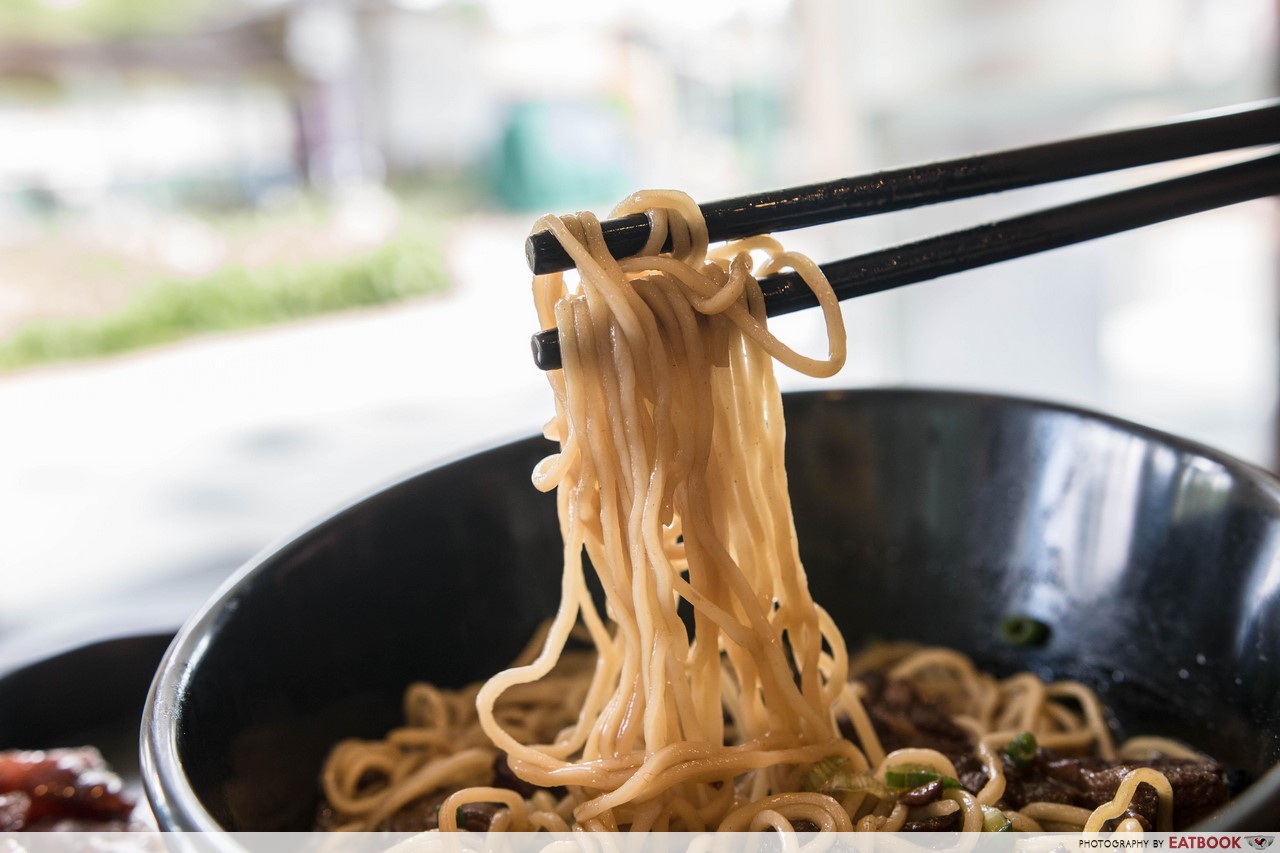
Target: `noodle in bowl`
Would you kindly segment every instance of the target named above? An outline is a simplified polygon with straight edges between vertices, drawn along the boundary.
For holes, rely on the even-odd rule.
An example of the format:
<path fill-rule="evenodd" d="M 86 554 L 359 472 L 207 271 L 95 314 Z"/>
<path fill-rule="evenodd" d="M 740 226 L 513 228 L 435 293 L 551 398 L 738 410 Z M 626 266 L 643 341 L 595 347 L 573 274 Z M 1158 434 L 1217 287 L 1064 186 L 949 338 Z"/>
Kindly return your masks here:
<path fill-rule="evenodd" d="M 1061 601 L 1097 574 L 1090 608 L 1137 598 L 1124 627 L 1125 655 L 1163 607 L 1161 568 L 1204 533 L 1198 525 L 1212 517 L 1218 535 L 1253 546 L 1252 573 L 1272 570 L 1271 537 L 1240 539 L 1255 517 L 1221 508 L 1276 491 L 1258 479 L 1247 489 L 1136 443 L 1137 456 L 1101 454 L 1097 483 L 1081 474 L 1080 459 L 1056 435 L 1035 481 L 1006 483 L 1006 502 L 1035 485 L 1039 502 L 966 519 L 971 498 L 958 487 L 998 488 L 1001 457 L 1034 436 L 968 436 L 969 446 L 937 444 L 941 424 L 929 424 L 922 451 L 973 482 L 917 482 L 938 525 L 923 524 L 919 505 L 883 552 L 885 530 L 858 530 L 883 515 L 875 489 L 892 496 L 911 458 L 870 459 L 872 481 L 855 485 L 856 469 L 815 473 L 821 498 L 832 505 L 865 499 L 832 530 L 847 553 L 827 570 L 852 572 L 862 563 L 891 563 L 914 584 L 906 596 L 878 598 L 869 586 L 853 596 L 910 620 L 927 594 L 982 580 L 985 567 L 956 559 L 982 556 L 981 537 L 1014 521 L 1016 554 L 1005 554 L 993 613 L 976 627 L 974 652 L 999 665 L 1029 638 L 997 630 L 1003 620 L 1034 628 L 1036 655 L 1020 647 L 1025 671 L 997 682 L 955 651 L 930 649 L 887 656 L 855 681 L 844 632 L 869 626 L 832 617 L 812 592 L 795 532 L 806 506 L 787 483 L 783 405 L 773 374 L 774 358 L 813 376 L 830 376 L 844 363 L 844 330 L 837 301 L 817 266 L 766 237 L 734 242 L 709 253 L 700 212 L 686 195 L 639 193 L 613 213 L 648 211 L 654 234 L 637 259 L 611 259 L 594 217 L 543 218 L 579 268 L 574 285 L 558 273 L 534 280 L 541 325 L 558 325 L 565 369 L 550 375 L 557 411 L 546 431 L 561 447 L 536 465 L 534 486 L 554 491 L 562 543 L 558 606 L 522 660 L 468 691 L 416 684 L 405 696 L 406 725 L 380 738 L 342 740 L 324 764 L 322 824 L 350 829 L 427 828 L 653 830 L 896 830 L 904 828 L 1170 830 L 1220 811 L 1229 790 L 1222 768 L 1164 737 L 1135 740 L 1117 750 L 1104 706 L 1080 679 L 1047 684 L 1037 675 L 1071 652 L 1060 636 L 1075 615 Z M 822 306 L 830 346 L 825 358 L 797 354 L 768 333 L 757 276 L 795 269 Z M 1165 491 L 1128 493 L 1141 502 L 1183 489 L 1161 538 L 1097 511 L 1109 485 L 1125 476 Z M 1159 678 L 1126 665 L 1106 671 L 1076 658 L 1085 680 L 1120 697 Z M 1088 509 L 1056 520 L 1042 503 L 1054 491 Z M 254 765 L 270 741 L 239 743 L 228 759 Z M 1211 550 L 1207 575 L 1212 582 L 1240 571 Z M 1009 595 L 1020 572 L 1043 581 L 1030 598 Z M 819 456 L 840 457 L 841 435 L 816 436 Z M 1129 588 L 1135 560 L 1153 573 L 1145 588 Z M 929 641 L 932 626 L 904 631 L 900 626 L 888 635 Z M 1017 565 L 1042 551 L 1047 571 Z M 1202 668 L 1228 649 L 1193 653 Z M 247 799 L 232 789 L 225 804 L 234 814 Z M 1249 710 L 1254 722 L 1277 711 L 1269 705 Z M 177 731 L 198 730 L 201 707 Z M 1236 694 L 1258 690 L 1237 673 Z M 575 630 L 590 651 L 569 651 Z M 1044 746 L 1086 756 L 1064 761 Z M 1196 745 L 1232 765 L 1220 750 Z M 1166 756 L 1148 765 L 1144 751 Z"/>
<path fill-rule="evenodd" d="M 1143 732 L 1176 737 L 1255 779 L 1210 825 L 1245 830 L 1274 826 L 1280 801 L 1280 710 L 1273 703 L 1280 677 L 1280 590 L 1273 581 L 1280 535 L 1280 489 L 1270 477 L 1213 451 L 1113 419 L 1053 405 L 993 396 L 929 391 L 888 390 L 797 394 L 786 396 L 789 486 L 809 586 L 854 649 L 871 637 L 956 647 L 999 675 L 1022 670 L 1095 687 L 1126 735 Z M 529 487 L 528 471 L 550 451 L 546 440 L 529 439 L 426 472 L 357 503 L 248 565 L 181 631 L 154 684 L 143 739 L 145 784 L 162 825 L 171 829 L 240 830 L 308 829 L 315 819 L 321 763 L 335 744 L 349 737 L 380 738 L 401 722 L 404 690 L 414 680 L 459 687 L 506 668 L 557 606 L 561 551 L 554 499 Z M 1043 647 L 1010 646 L 1000 639 L 997 627 L 1011 613 L 1043 618 L 1053 631 Z"/>

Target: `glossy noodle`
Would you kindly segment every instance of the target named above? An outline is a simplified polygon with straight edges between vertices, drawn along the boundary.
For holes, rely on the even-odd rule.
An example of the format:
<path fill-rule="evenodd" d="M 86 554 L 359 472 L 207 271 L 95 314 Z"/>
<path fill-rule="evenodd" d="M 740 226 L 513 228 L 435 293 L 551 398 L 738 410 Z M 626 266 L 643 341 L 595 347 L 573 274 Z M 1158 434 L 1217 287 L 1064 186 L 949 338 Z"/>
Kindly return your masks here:
<path fill-rule="evenodd" d="M 1046 684 L 1029 673 L 997 681 L 956 652 L 940 649 L 895 650 L 874 663 L 877 673 L 948 715 L 979 763 L 981 785 L 967 790 L 951 757 L 928 745 L 891 749 L 884 745 L 836 624 L 811 597 L 797 546 L 783 459 L 784 419 L 773 361 L 813 376 L 831 376 L 845 361 L 845 333 L 838 302 L 816 264 L 764 236 L 709 249 L 700 211 L 683 193 L 648 191 L 627 199 L 612 215 L 648 212 L 654 233 L 642 255 L 618 262 L 607 253 L 594 216 L 546 217 L 536 225 L 554 232 L 577 265 L 576 283 L 557 273 L 535 279 L 534 296 L 542 326 L 559 328 L 563 370 L 549 373 L 557 413 L 545 432 L 561 446 L 533 472 L 536 487 L 556 491 L 565 558 L 559 611 L 517 664 L 481 685 L 454 691 L 416 684 L 406 695 L 406 725 L 382 741 L 341 743 L 325 765 L 323 788 L 337 828 L 372 829 L 413 805 L 435 804 L 428 823 L 448 832 L 484 806 L 489 828 L 517 830 L 893 830 L 945 820 L 958 829 L 1142 828 L 1128 810 L 1140 784 L 1156 788 L 1155 828 L 1169 829 L 1173 807 L 1163 773 L 1148 766 L 1128 772 L 1114 799 L 1092 810 L 1055 802 L 1008 805 L 1005 758 L 1012 743 L 1117 759 L 1102 707 L 1087 687 L 1073 683 Z M 804 356 L 769 333 L 757 278 L 786 269 L 797 271 L 819 300 L 826 329 L 828 352 Z M 604 591 L 603 611 L 589 593 L 587 571 L 594 571 Z M 669 234 L 673 251 L 657 254 Z"/>

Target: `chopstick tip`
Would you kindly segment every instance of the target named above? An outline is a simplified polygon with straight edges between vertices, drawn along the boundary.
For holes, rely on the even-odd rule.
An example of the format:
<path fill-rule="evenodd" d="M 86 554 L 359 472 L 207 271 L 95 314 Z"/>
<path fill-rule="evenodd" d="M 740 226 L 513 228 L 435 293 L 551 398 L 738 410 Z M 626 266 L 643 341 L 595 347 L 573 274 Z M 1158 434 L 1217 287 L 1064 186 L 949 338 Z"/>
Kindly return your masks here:
<path fill-rule="evenodd" d="M 533 274 L 538 274 L 538 249 L 535 238 L 539 232 L 535 232 L 526 238 L 524 246 L 525 259 L 528 267 Z"/>
<path fill-rule="evenodd" d="M 531 338 L 531 348 L 535 366 L 544 371 L 556 370 L 562 368 L 561 355 L 557 329 L 553 328 L 534 334 Z"/>

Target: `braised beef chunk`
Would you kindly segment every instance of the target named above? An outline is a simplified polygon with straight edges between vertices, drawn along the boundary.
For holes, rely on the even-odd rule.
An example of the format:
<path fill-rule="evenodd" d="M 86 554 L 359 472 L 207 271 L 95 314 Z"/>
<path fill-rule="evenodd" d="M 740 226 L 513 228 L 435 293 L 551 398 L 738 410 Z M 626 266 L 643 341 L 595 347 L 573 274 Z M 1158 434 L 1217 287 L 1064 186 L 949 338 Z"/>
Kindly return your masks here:
<path fill-rule="evenodd" d="M 1169 779 L 1173 791 L 1175 806 L 1175 828 L 1181 828 L 1199 822 L 1227 803 L 1230 797 L 1227 776 L 1222 765 L 1215 761 L 1183 760 L 1165 758 L 1152 762 L 1152 766 L 1161 771 Z"/>
<path fill-rule="evenodd" d="M 899 801 L 909 806 L 916 806 L 925 805 L 938 799 L 944 791 L 943 782 L 939 779 L 935 779 L 908 791 L 900 795 Z"/>
<path fill-rule="evenodd" d="M 817 823 L 806 819 L 798 819 L 791 821 L 794 832 L 819 832 L 820 828 Z"/>
<path fill-rule="evenodd" d="M 105 828 L 126 829 L 135 803 L 123 794 L 123 782 L 111 770 L 99 752 L 91 747 L 42 751 L 0 751 L 0 827 L 3 831 L 62 829 L 72 830 Z"/>
<path fill-rule="evenodd" d="M 1169 779 L 1174 795 L 1174 826 L 1180 830 L 1201 821 L 1229 799 L 1227 772 L 1217 762 L 1166 758 L 1140 762 L 1110 762 L 1096 758 L 1065 758 L 1041 748 L 1035 758 L 1019 769 L 1007 757 L 1003 759 L 1007 785 L 1003 800 L 1015 809 L 1031 802 L 1063 803 L 1092 809 L 1112 799 L 1123 777 L 1131 770 L 1145 765 L 1161 771 Z M 889 679 L 882 671 L 870 671 L 857 678 L 865 687 L 864 705 L 886 753 L 903 747 L 924 747 L 938 750 L 953 760 L 961 786 L 970 791 L 979 791 L 987 781 L 986 771 L 974 752 L 973 740 L 940 707 L 924 702 L 909 683 Z M 1140 785 L 1129 813 L 1145 825 L 1154 826 L 1158 796 L 1150 785 Z M 849 719 L 840 719 L 841 735 L 857 743 L 857 736 Z M 936 819 L 905 827 L 932 832 Z M 929 796 L 919 788 L 902 796 L 905 801 Z"/>
<path fill-rule="evenodd" d="M 459 808 L 459 827 L 471 832 L 480 832 L 487 831 L 490 827 L 494 818 L 503 806 L 497 804 L 480 802 L 467 804 Z"/>
<path fill-rule="evenodd" d="M 864 703 L 873 726 L 886 752 L 907 747 L 920 747 L 934 749 L 955 760 L 973 751 L 973 743 L 966 731 L 955 724 L 944 710 L 920 699 L 913 687 L 905 681 L 889 680 L 882 672 L 872 671 L 858 677 L 866 690 Z M 857 741 L 852 725 L 847 719 L 840 719 L 841 734 L 850 740 Z"/>
<path fill-rule="evenodd" d="M 1226 802 L 1229 796 L 1223 767 L 1215 762 L 1190 759 L 1161 758 L 1149 761 L 1108 761 L 1098 758 L 1063 758 L 1046 749 L 1040 749 L 1034 759 L 1020 768 L 1005 758 L 1004 769 L 1007 782 L 1003 799 L 1015 809 L 1036 801 L 1068 804 L 1092 809 L 1111 800 L 1125 775 L 1137 767 L 1154 767 L 1168 778 L 1174 794 L 1174 828 L 1183 829 L 1201 820 Z M 1155 789 L 1148 785 L 1139 785 L 1130 813 L 1149 826 L 1154 826 L 1158 799 Z M 962 785 L 969 790 L 978 790 L 987 782 L 987 775 L 980 761 L 972 754 L 957 762 L 956 768 Z"/>
<path fill-rule="evenodd" d="M 1163 773 L 1172 787 L 1174 802 L 1174 827 L 1180 829 L 1192 825 L 1226 803 L 1229 797 L 1223 767 L 1216 762 L 1191 759 L 1161 758 L 1144 762 L 1118 762 L 1110 764 L 1100 759 L 1059 759 L 1050 763 L 1050 771 L 1071 785 L 1079 785 L 1086 793 L 1092 805 L 1098 805 L 1112 798 L 1124 775 L 1136 767 L 1149 766 Z M 1148 786 L 1140 786 L 1139 793 L 1146 792 L 1151 809 L 1134 809 L 1154 824 L 1156 793 Z"/>

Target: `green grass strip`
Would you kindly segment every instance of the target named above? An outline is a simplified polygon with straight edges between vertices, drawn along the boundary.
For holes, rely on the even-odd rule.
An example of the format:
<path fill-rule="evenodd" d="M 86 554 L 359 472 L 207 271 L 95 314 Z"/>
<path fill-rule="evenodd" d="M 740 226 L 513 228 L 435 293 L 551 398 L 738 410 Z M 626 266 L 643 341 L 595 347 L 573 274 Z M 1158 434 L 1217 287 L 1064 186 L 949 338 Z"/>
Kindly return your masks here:
<path fill-rule="evenodd" d="M 317 262 L 260 269 L 225 268 L 201 279 L 167 280 L 141 290 L 121 310 L 94 318 L 40 322 L 22 328 L 0 344 L 0 370 L 10 370 L 42 364 L 92 358 L 180 340 L 197 335 L 252 328 L 358 307 L 383 304 L 445 290 L 446 280 L 438 249 L 423 242 L 400 239 L 361 256 L 330 262 Z"/>

